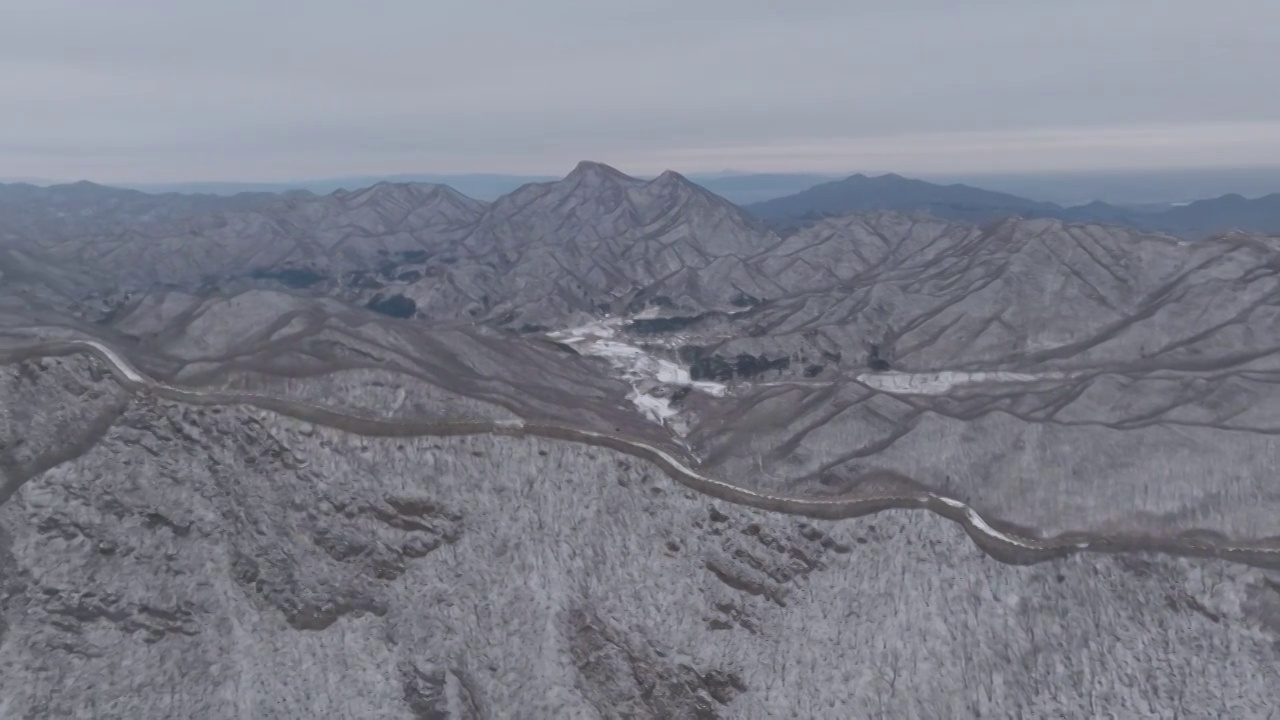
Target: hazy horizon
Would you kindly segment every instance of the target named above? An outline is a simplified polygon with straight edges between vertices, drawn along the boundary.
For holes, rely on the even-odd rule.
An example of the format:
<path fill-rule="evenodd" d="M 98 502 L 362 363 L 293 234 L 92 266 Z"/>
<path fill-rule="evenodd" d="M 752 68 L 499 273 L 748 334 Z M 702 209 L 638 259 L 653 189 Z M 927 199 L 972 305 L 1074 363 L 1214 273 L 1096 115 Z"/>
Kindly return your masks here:
<path fill-rule="evenodd" d="M 455 0 L 424 5 L 403 0 L 380 0 L 364 5 L 318 0 L 303 13 L 281 0 L 194 5 L 135 0 L 106 4 L 48 0 L 11 8 L 0 31 L 0 83 L 7 112 L 0 115 L 0 164 L 14 177 L 85 178 L 112 184 L 189 181 L 290 182 L 300 178 L 436 173 L 564 174 L 581 158 L 595 158 L 633 174 L 717 172 L 729 166 L 756 172 L 963 174 L 1280 166 L 1280 96 L 1257 91 L 1280 83 L 1270 30 L 1280 18 L 1280 6 L 1249 0 L 1198 1 L 1090 0 L 1054 6 L 995 0 L 956 4 L 927 0 L 865 6 L 831 0 L 785 8 L 717 0 L 691 5 L 662 0 L 635 6 L 609 6 L 585 0 L 490 4 L 480 8 Z"/>
<path fill-rule="evenodd" d="M 354 179 L 436 177 L 557 179 L 566 176 L 581 162 L 599 163 L 636 177 L 655 177 L 663 171 L 673 171 L 690 177 L 723 178 L 776 175 L 781 176 L 816 175 L 843 178 L 861 174 L 870 177 L 897 175 L 933 181 L 972 177 L 1011 178 L 1069 178 L 1122 177 L 1147 174 L 1280 174 L 1280 162 L 1250 166 L 1195 166 L 1147 168 L 1113 168 L 1008 172 L 990 171 L 923 172 L 913 173 L 894 168 L 825 170 L 802 167 L 792 170 L 763 170 L 732 168 L 720 168 L 712 170 L 693 170 L 671 166 L 661 166 L 658 170 L 634 171 L 616 163 L 595 158 L 581 158 L 551 171 L 539 173 L 495 170 L 486 172 L 451 172 L 428 169 L 389 173 L 344 171 L 321 175 L 268 177 L 244 176 L 210 177 L 195 175 L 140 181 L 116 181 L 90 176 L 45 177 L 14 175 L 0 175 L 0 183 L 24 183 L 38 185 L 56 185 L 83 182 L 124 187 L 136 187 L 182 185 L 286 185 Z"/>
<path fill-rule="evenodd" d="M 1280 193 L 1280 166 L 1252 168 L 1186 168 L 1155 171 L 1122 170 L 1004 174 L 904 174 L 909 177 L 941 184 L 959 183 L 1065 206 L 1079 206 L 1098 200 L 1119 205 L 1164 204 L 1214 198 L 1233 193 L 1252 198 Z M 242 192 L 280 192 L 296 189 L 326 194 L 341 188 L 355 190 L 384 181 L 445 183 L 464 194 L 480 200 L 493 200 L 526 183 L 560 179 L 568 169 L 554 175 L 409 173 L 392 175 L 352 175 L 290 179 L 282 181 L 196 179 L 153 183 L 112 183 L 93 178 L 21 178 L 0 176 L 0 183 L 24 182 L 43 186 L 73 183 L 81 180 L 150 192 L 207 193 L 227 195 Z M 708 173 L 686 172 L 673 168 L 734 202 L 745 203 L 789 195 L 820 183 L 860 174 L 873 176 L 884 174 L 857 170 L 831 173 L 759 173 L 724 169 Z"/>

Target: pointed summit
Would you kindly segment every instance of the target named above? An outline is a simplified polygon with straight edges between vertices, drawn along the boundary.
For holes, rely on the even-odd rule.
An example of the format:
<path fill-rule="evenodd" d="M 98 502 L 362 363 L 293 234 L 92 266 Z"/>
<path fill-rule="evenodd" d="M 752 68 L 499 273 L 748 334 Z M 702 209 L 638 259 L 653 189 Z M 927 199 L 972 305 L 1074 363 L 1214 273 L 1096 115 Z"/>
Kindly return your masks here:
<path fill-rule="evenodd" d="M 673 170 L 668 169 L 662 172 L 654 181 L 655 183 L 672 184 L 693 183 L 683 175 Z"/>
<path fill-rule="evenodd" d="M 724 200 L 676 171 L 668 169 L 649 182 L 647 186 L 653 190 L 668 193 L 673 193 L 688 197 L 693 196 L 701 196 L 718 202 Z"/>
<path fill-rule="evenodd" d="M 741 209 L 734 204 L 700 184 L 695 182 L 678 172 L 668 169 L 648 183 L 648 187 L 656 191 L 688 197 L 699 197 L 712 204 L 731 208 L 735 215 L 740 214 Z"/>
<path fill-rule="evenodd" d="M 612 167 L 602 163 L 584 160 L 578 163 L 576 167 L 566 176 L 565 181 L 582 181 L 599 182 L 606 181 L 630 183 L 638 182 L 636 178 L 631 177 Z"/>

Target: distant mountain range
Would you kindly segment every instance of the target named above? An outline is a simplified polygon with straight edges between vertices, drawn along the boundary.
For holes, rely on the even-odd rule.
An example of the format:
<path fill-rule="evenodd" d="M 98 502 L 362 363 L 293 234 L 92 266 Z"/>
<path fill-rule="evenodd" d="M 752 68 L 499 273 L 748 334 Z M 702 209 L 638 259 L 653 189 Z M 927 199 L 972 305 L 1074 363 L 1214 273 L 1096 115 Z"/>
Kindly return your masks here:
<path fill-rule="evenodd" d="M 322 195 L 341 190 L 355 190 L 383 183 L 421 183 L 446 185 L 467 196 L 484 201 L 494 200 L 528 184 L 555 181 L 559 176 L 491 174 L 404 174 L 388 176 L 354 176 L 290 182 L 266 183 L 240 182 L 206 182 L 118 185 L 125 188 L 151 193 L 205 194 L 227 196 L 246 193 L 278 193 L 304 191 Z M 838 175 L 807 173 L 746 173 L 723 172 L 691 175 L 690 180 L 735 203 L 751 203 L 796 193 L 820 183 L 836 179 Z M 50 186 L 51 182 L 23 181 Z"/>
<path fill-rule="evenodd" d="M 1280 235 L 1280 192 L 1255 198 L 1232 194 L 1180 204 L 1120 205 L 1098 201 L 1071 207 L 959 183 L 943 184 L 891 174 L 876 176 L 857 174 L 839 180 L 819 174 L 755 174 L 727 172 L 688 177 L 689 181 L 743 208 L 747 213 L 785 235 L 822 219 L 876 211 L 924 213 L 943 219 L 982 224 L 1009 217 L 1106 224 L 1197 238 L 1233 230 Z M 529 186 L 540 186 L 556 180 L 535 176 L 475 175 L 412 175 L 366 184 L 371 178 L 352 177 L 303 183 L 197 183 L 129 188 L 106 186 L 84 181 L 61 185 L 18 183 L 1 186 L 0 206 L 8 205 L 10 223 L 30 203 L 87 207 L 157 220 L 169 215 L 247 211 L 331 196 L 346 198 L 361 196 L 369 188 L 445 188 L 459 201 L 482 203 L 498 199 Z"/>
<path fill-rule="evenodd" d="M 1280 190 L 1280 167 L 1254 167 L 1250 168 L 1196 168 L 1145 170 L 1116 170 L 1022 173 L 911 173 L 913 177 L 940 185 L 963 184 L 1072 208 L 1098 201 L 1119 206 L 1164 206 L 1232 194 L 1255 198 Z M 343 176 L 332 178 L 297 179 L 283 182 L 184 182 L 114 185 L 155 193 L 169 192 L 229 195 L 245 192 L 282 192 L 301 189 L 324 195 L 338 189 L 356 189 L 384 182 L 423 182 L 449 185 L 458 191 L 480 200 L 492 200 L 527 183 L 552 181 L 559 176 L 522 174 L 479 174 L 419 173 L 415 174 Z M 752 203 L 793 194 L 823 182 L 841 179 L 850 173 L 806 173 L 798 172 L 758 173 L 736 170 L 687 173 L 688 178 L 737 203 Z M 67 183 L 66 179 L 0 176 L 0 183 L 26 183 L 45 186 Z"/>
<path fill-rule="evenodd" d="M 857 174 L 847 178 L 820 184 L 795 194 L 748 205 L 746 209 L 756 216 L 781 227 L 794 227 L 811 220 L 877 210 L 890 210 L 904 212 L 924 211 L 941 218 L 981 222 L 1000 216 L 1047 217 L 1062 209 L 1057 205 L 1037 202 L 1013 195 L 985 190 L 961 184 L 940 185 L 892 174 L 875 177 Z"/>
<path fill-rule="evenodd" d="M 117 186 L 149 193 L 205 194 L 227 196 L 245 193 L 283 193 L 293 191 L 304 191 L 324 196 L 339 190 L 353 191 L 383 183 L 447 185 L 462 194 L 481 200 L 492 200 L 529 183 L 552 181 L 559 178 L 552 176 L 490 174 L 402 174 L 382 176 L 353 176 L 284 182 L 201 182 L 179 183 L 125 184 Z"/>
<path fill-rule="evenodd" d="M 688 175 L 688 180 L 736 204 L 785 234 L 818 219 L 870 211 L 924 212 L 945 219 L 982 223 L 1010 216 L 1108 224 L 1197 238 L 1232 229 L 1250 232 L 1280 234 L 1280 193 L 1250 198 L 1280 185 L 1280 170 L 1248 169 L 1233 171 L 1173 171 L 1166 173 L 1105 173 L 1065 175 L 995 175 L 966 178 L 960 183 L 941 178 L 913 179 L 896 174 L 837 176 L 814 173 L 750 173 L 729 171 Z M 212 211 L 250 207 L 285 196 L 308 197 L 328 195 L 338 191 L 353 192 L 380 184 L 424 184 L 446 186 L 464 196 L 488 203 L 528 185 L 556 181 L 554 176 L 491 174 L 411 174 L 392 176 L 355 176 L 281 183 L 202 182 L 114 186 L 141 194 L 113 196 L 128 205 L 153 203 L 140 195 L 169 198 L 164 207 L 201 205 Z M 63 188 L 62 195 L 76 197 L 74 188 L 101 187 L 87 182 L 57 185 L 43 179 L 8 185 L 7 198 L 36 197 L 42 188 Z M 1231 187 L 1241 191 L 1176 204 L 1170 200 L 1195 198 L 1193 193 Z M 1044 198 L 1091 197 L 1110 198 L 1077 204 L 1048 201 Z M 96 192 L 96 201 L 112 195 Z"/>
<path fill-rule="evenodd" d="M 1138 214 L 1131 217 L 1135 226 L 1161 230 L 1186 235 L 1204 235 L 1230 228 L 1270 234 L 1280 233 L 1280 193 L 1274 193 L 1257 199 L 1247 199 L 1237 194 L 1226 195 L 1215 199 L 1202 200 L 1171 208 L 1161 213 L 1149 215 Z"/>
<path fill-rule="evenodd" d="M 920 179 L 939 184 L 961 183 L 1069 207 L 1083 205 L 1097 200 L 1119 206 L 1167 205 L 1232 194 L 1257 198 L 1280 189 L 1280 167 L 1253 167 L 1249 168 L 1202 168 L 1021 173 L 945 174 L 915 173 Z"/>
<path fill-rule="evenodd" d="M 1097 201 L 1085 205 L 1069 207 L 961 184 L 941 185 L 891 174 L 874 177 L 858 174 L 844 179 L 823 183 L 792 195 L 746 205 L 745 210 L 786 233 L 820 219 L 871 211 L 924 212 L 939 218 L 981 223 L 1012 216 L 1119 225 L 1189 237 L 1201 237 L 1228 230 L 1238 230 L 1271 234 L 1280 233 L 1280 193 L 1251 200 L 1235 194 L 1173 206 L 1124 207 Z"/>

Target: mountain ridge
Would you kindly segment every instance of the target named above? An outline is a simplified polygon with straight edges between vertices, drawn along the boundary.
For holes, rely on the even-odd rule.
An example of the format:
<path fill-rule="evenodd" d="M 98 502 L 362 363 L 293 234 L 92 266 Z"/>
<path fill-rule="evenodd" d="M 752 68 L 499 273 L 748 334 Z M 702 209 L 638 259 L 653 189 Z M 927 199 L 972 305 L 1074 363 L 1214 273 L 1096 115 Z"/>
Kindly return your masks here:
<path fill-rule="evenodd" d="M 1121 207 L 1097 200 L 1084 205 L 1065 207 L 1052 203 L 1035 201 L 1007 193 L 990 191 L 960 183 L 944 185 L 908 178 L 893 173 L 872 177 L 856 174 L 842 180 L 825 183 L 793 195 L 745 205 L 747 210 L 786 233 L 819 219 L 873 210 L 924 211 L 944 218 L 980 223 L 1014 215 L 1031 219 L 1049 217 L 1068 221 L 1107 223 L 1198 238 L 1235 229 L 1272 234 L 1280 233 L 1280 193 L 1249 200 L 1235 193 L 1154 211 Z"/>
<path fill-rule="evenodd" d="M 899 714 L 968 717 L 975 708 L 952 688 L 980 686 L 994 707 L 1067 718 L 1103 693 L 1115 713 L 1137 717 L 1167 706 L 1197 717 L 1276 706 L 1264 669 L 1276 666 L 1280 606 L 1274 594 L 1280 496 L 1273 473 L 1280 426 L 1280 238 L 1234 233 L 1191 242 L 1166 233 L 1051 218 L 1004 217 L 980 224 L 885 209 L 822 219 L 785 236 L 675 171 L 642 180 L 593 162 L 484 204 L 439 186 L 389 183 L 322 196 L 236 200 L 123 196 L 84 186 L 38 201 L 0 200 L 0 670 L 10 706 L 27 715 L 229 716 L 496 717 L 515 707 L 531 716 L 762 717 L 893 707 Z M 1188 694 L 1187 702 L 1129 679 L 1157 665 Z M 1115 679 L 1112 692 L 1078 680 L 1084 666 Z M 849 675 L 848 667 L 885 668 L 879 677 Z M 904 509 L 924 505 L 961 524 Z"/>
<path fill-rule="evenodd" d="M 1236 193 L 1165 207 L 1127 207 L 1096 200 L 1083 205 L 1067 206 L 1032 200 L 1011 193 L 991 191 L 965 183 L 938 184 L 893 173 L 871 176 L 859 173 L 840 179 L 821 182 L 793 194 L 747 203 L 733 203 L 787 234 L 820 218 L 876 210 L 895 210 L 901 212 L 924 212 L 949 219 L 981 223 L 1009 216 L 1032 218 L 1051 217 L 1077 222 L 1113 224 L 1198 238 L 1231 230 L 1275 234 L 1280 232 L 1280 193 L 1248 199 Z M 571 178 L 608 177 L 630 184 L 650 182 L 673 170 L 650 178 L 632 177 L 606 164 L 589 160 L 581 162 L 562 178 L 535 178 L 489 200 L 477 200 L 445 183 L 385 180 L 354 189 L 338 188 L 321 195 L 302 190 L 281 193 L 247 192 L 236 195 L 163 193 L 155 194 L 84 181 L 45 187 L 23 183 L 0 185 L 0 195 L 41 201 L 63 197 L 65 202 L 76 202 L 78 197 L 93 195 L 140 207 L 159 207 L 176 204 L 213 212 L 248 210 L 273 203 L 276 198 L 348 197 L 373 187 L 393 186 L 449 187 L 458 203 L 490 203 L 517 193 L 530 185 L 541 186 Z M 682 178 L 730 202 L 735 202 L 715 190 L 716 183 L 753 183 L 775 177 L 768 175 L 730 175 L 703 181 L 680 174 Z"/>

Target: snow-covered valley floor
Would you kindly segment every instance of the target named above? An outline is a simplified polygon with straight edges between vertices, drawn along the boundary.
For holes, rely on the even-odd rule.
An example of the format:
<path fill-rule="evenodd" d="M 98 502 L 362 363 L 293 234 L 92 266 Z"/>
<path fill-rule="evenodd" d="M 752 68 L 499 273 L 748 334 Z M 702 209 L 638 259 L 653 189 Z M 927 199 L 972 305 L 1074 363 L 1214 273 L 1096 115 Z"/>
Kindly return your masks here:
<path fill-rule="evenodd" d="M 688 370 L 674 362 L 655 356 L 643 349 L 616 339 L 620 328 L 627 322 L 628 318 L 610 317 L 585 325 L 551 333 L 549 337 L 571 347 L 580 354 L 603 358 L 620 371 L 622 377 L 631 383 L 633 389 L 628 398 L 638 410 L 652 421 L 669 426 L 679 435 L 683 435 L 686 427 L 680 419 L 678 410 L 671 405 L 671 394 L 681 388 L 688 388 L 722 398 L 728 391 L 727 386 L 721 383 L 693 380 Z"/>

